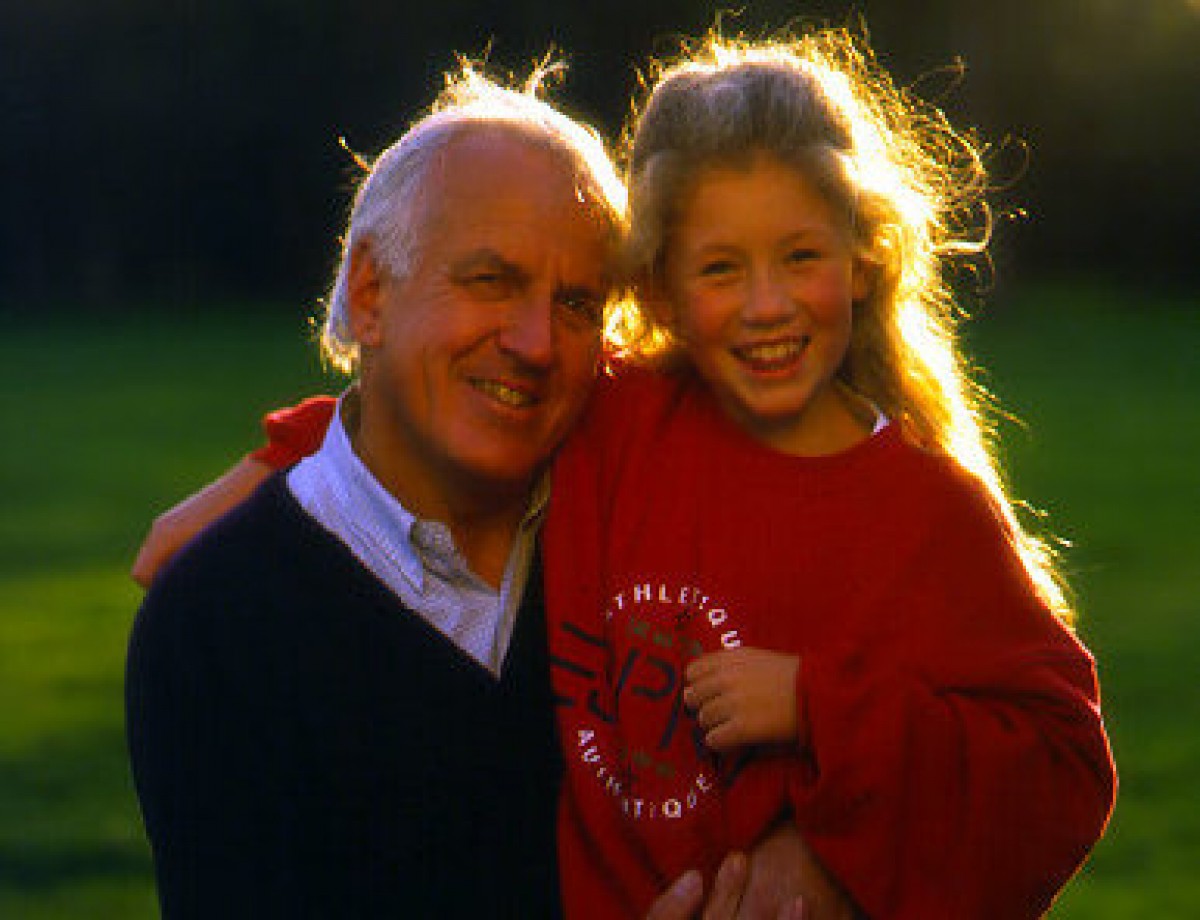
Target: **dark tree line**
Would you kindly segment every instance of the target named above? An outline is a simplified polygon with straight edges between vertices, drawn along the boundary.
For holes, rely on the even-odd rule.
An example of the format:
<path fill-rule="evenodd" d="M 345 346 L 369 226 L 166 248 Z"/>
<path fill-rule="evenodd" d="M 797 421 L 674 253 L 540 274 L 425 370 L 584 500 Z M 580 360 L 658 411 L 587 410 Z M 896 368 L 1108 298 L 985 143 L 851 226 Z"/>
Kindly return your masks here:
<path fill-rule="evenodd" d="M 521 71 L 553 46 L 570 62 L 570 74 L 555 98 L 614 136 L 627 115 L 637 65 L 710 27 L 722 6 L 685 0 L 634 0 L 572 4 L 542 0 L 451 0 L 422 4 L 391 0 L 43 0 L 0 7 L 0 189 L 0 308 L 148 301 L 176 304 L 214 297 L 314 300 L 329 272 L 355 166 L 337 139 L 368 155 L 376 152 L 431 100 L 456 51 L 477 54 L 491 43 L 494 64 Z M 859 2 L 750 2 L 725 27 L 752 33 L 807 19 L 845 23 L 861 12 L 880 57 L 897 75 L 996 142 L 999 174 L 1015 181 L 1001 196 L 1002 207 L 1023 208 L 1029 216 L 1001 230 L 1001 261 L 1015 260 L 1022 273 L 1099 274 L 1162 285 L 1187 285 L 1200 275 L 1190 250 L 1199 203 L 1195 162 L 1200 132 L 1200 5 L 1190 0 L 956 0 Z M 961 57 L 967 66 L 960 82 L 945 67 Z"/>

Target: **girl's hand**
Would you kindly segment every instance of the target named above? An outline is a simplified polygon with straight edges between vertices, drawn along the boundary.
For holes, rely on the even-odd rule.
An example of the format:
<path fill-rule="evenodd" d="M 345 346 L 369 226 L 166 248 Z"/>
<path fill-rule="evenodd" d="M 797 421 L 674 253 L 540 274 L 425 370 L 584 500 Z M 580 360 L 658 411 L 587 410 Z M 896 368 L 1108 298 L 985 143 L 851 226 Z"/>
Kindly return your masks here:
<path fill-rule="evenodd" d="M 739 648 L 707 654 L 691 662 L 685 673 L 684 703 L 696 714 L 699 724 L 705 731 L 705 743 L 715 751 L 723 752 L 737 746 L 756 743 L 782 743 L 798 741 L 798 723 L 796 682 L 800 666 L 799 656 L 759 649 Z"/>

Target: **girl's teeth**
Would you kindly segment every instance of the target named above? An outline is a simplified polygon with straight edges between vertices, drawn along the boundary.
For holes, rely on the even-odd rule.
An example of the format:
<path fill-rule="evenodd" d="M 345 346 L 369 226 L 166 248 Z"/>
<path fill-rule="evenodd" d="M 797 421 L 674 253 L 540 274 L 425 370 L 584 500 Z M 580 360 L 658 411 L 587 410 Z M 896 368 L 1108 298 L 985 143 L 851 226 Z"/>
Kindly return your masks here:
<path fill-rule="evenodd" d="M 779 344 L 775 345 L 754 347 L 748 353 L 751 358 L 757 360 L 778 360 L 792 355 L 797 353 L 797 349 L 792 344 Z"/>
<path fill-rule="evenodd" d="M 783 342 L 748 347 L 742 350 L 743 357 L 753 362 L 774 362 L 791 359 L 799 355 L 803 342 L 799 340 L 790 340 Z"/>

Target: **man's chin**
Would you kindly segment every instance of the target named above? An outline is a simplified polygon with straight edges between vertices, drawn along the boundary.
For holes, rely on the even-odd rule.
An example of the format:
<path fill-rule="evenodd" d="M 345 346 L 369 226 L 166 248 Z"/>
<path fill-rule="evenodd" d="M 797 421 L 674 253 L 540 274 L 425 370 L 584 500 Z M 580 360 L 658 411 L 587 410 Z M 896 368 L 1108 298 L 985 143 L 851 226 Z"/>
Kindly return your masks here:
<path fill-rule="evenodd" d="M 520 452 L 504 452 L 494 450 L 467 458 L 459 466 L 465 480 L 471 482 L 476 490 L 490 490 L 499 493 L 527 492 L 533 488 L 549 464 L 549 460 L 543 452 L 530 451 L 526 445 Z"/>

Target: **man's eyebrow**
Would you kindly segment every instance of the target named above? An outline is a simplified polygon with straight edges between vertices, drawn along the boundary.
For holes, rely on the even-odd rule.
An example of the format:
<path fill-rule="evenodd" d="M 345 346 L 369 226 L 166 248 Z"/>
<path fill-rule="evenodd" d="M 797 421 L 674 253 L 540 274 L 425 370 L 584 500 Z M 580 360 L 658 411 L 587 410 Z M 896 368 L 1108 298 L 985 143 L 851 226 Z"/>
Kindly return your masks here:
<path fill-rule="evenodd" d="M 555 295 L 561 299 L 574 299 L 585 298 L 593 300 L 604 300 L 607 295 L 607 291 L 599 287 L 587 284 L 561 284 L 555 290 Z"/>
<path fill-rule="evenodd" d="M 489 248 L 481 248 L 467 253 L 451 263 L 451 269 L 454 274 L 462 274 L 481 267 L 500 270 L 510 274 L 520 274 L 520 269 L 516 264 L 505 258 L 496 250 Z"/>

